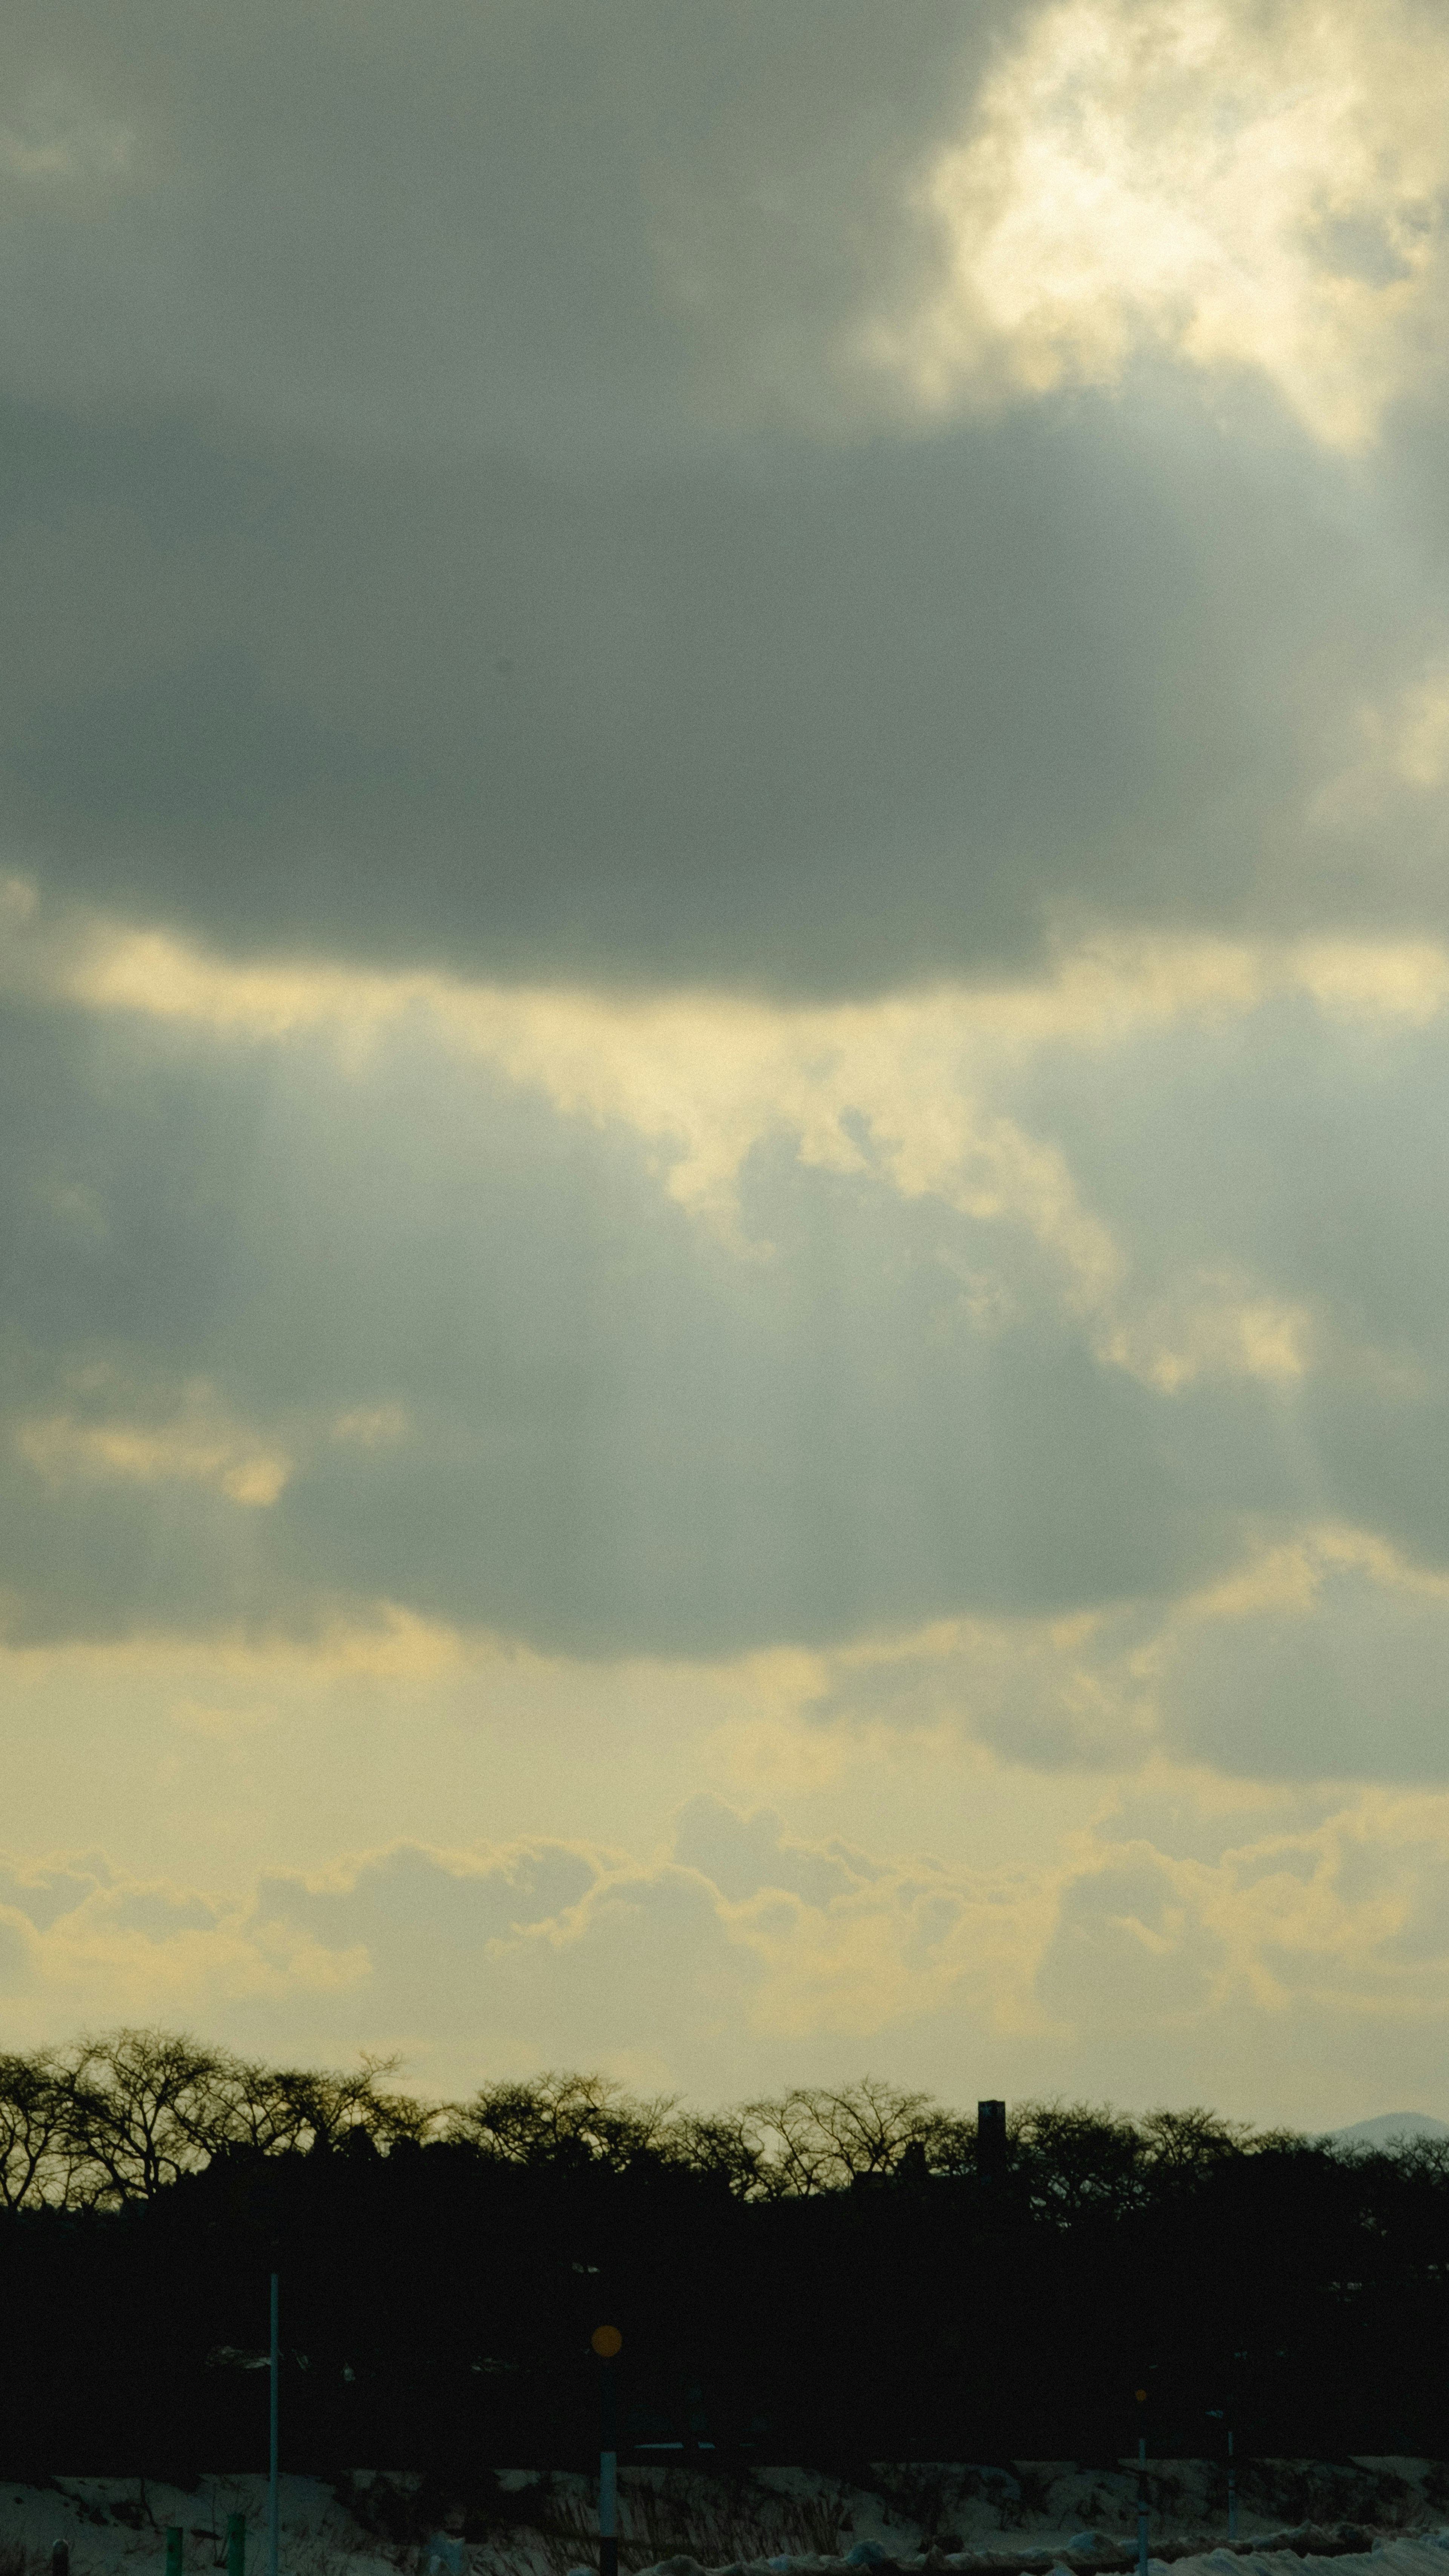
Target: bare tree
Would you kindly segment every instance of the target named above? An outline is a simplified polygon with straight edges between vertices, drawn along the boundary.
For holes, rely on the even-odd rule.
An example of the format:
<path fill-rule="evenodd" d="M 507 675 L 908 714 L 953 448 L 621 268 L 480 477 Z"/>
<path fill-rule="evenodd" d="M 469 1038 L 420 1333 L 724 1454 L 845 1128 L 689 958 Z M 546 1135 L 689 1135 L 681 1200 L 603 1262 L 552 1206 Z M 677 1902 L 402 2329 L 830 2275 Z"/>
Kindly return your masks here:
<path fill-rule="evenodd" d="M 1179 2111 L 1155 2109 L 1142 2116 L 1137 2125 L 1143 2162 L 1156 2174 L 1177 2173 L 1188 2179 L 1200 2176 L 1225 2160 L 1243 2154 L 1263 2142 L 1261 2134 L 1246 2123 L 1229 2120 L 1200 2106 Z"/>
<path fill-rule="evenodd" d="M 694 2170 L 721 2178 L 735 2198 L 766 2197 L 763 2155 L 759 2137 L 742 2111 L 724 2111 L 712 2114 L 680 2114 L 671 2131 L 678 2159 Z"/>
<path fill-rule="evenodd" d="M 864 2078 L 843 2088 L 795 2088 L 781 2098 L 747 2103 L 739 2115 L 745 2140 L 756 2158 L 755 2191 L 771 2197 L 791 2197 L 841 2189 L 864 2178 L 892 2176 L 909 2163 L 928 2172 L 962 2171 L 974 2156 L 975 2124 L 947 2112 L 924 2093 L 905 2093 L 879 2079 Z"/>
<path fill-rule="evenodd" d="M 88 2035 L 53 2059 L 63 2104 L 63 2133 L 73 2169 L 73 2196 L 103 2205 L 150 2197 L 157 2189 L 206 2164 L 220 2140 L 223 2110 L 222 2079 L 233 2062 L 224 2052 L 208 2048 L 185 2035 L 129 2027 L 105 2036 Z"/>
<path fill-rule="evenodd" d="M 0 2054 L 0 2205 L 11 2210 L 48 2199 L 65 2204 L 71 2199 L 72 2159 L 65 2090 L 59 2079 L 56 2052 L 44 2048 L 29 2055 Z"/>
<path fill-rule="evenodd" d="M 276 2069 L 186 2036 L 148 2028 L 130 2028 L 88 2035 L 67 2047 L 0 2056 L 0 2205 L 110 2206 L 145 2198 L 228 2150 L 267 2155 L 338 2147 L 359 2132 L 384 2151 L 406 2140 L 422 2143 L 445 2130 L 451 2109 L 389 2086 L 398 2060 L 366 2056 L 357 2070 Z"/>
<path fill-rule="evenodd" d="M 414 2096 L 384 2089 L 384 2080 L 398 2070 L 399 2059 L 365 2055 L 358 2070 L 274 2069 L 248 2065 L 236 2105 L 238 2135 L 268 2152 L 340 2148 L 354 2132 L 360 2132 L 385 2146 L 404 2136 L 421 2138 L 438 2119 L 437 2109 Z"/>
<path fill-rule="evenodd" d="M 601 2161 L 620 2171 L 647 2154 L 678 2160 L 684 2149 L 684 2134 L 675 2117 L 676 2099 L 667 2095 L 641 2101 L 628 2095 L 620 2085 L 603 2076 L 548 2072 L 536 2079 L 484 2087 L 466 2104 L 452 2106 L 447 2116 L 447 2135 L 510 2162 Z"/>

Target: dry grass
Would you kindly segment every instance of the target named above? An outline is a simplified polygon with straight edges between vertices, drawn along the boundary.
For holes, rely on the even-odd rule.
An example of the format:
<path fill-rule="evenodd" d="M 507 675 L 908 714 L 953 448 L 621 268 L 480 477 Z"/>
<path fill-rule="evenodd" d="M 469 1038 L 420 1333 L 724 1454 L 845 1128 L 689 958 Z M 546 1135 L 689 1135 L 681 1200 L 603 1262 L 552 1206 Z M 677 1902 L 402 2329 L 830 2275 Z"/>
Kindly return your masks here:
<path fill-rule="evenodd" d="M 1239 2463 L 1239 2496 L 1250 2510 L 1292 2526 L 1301 2523 L 1328 2525 L 1343 2521 L 1366 2524 L 1379 2531 L 1410 2529 L 1425 2520 L 1425 2499 L 1394 2473 L 1338 2463 L 1252 2458 Z"/>
<path fill-rule="evenodd" d="M 630 2575 L 674 2555 L 690 2555 L 708 2567 L 785 2555 L 839 2555 L 851 2545 L 853 2530 L 849 2500 L 838 2488 L 799 2497 L 754 2485 L 748 2478 L 701 2478 L 673 2472 L 636 2481 L 626 2473 L 619 2483 L 620 2565 Z M 592 2496 L 550 2483 L 524 2524 L 494 2542 L 497 2555 L 509 2550 L 509 2540 L 556 2576 L 597 2556 L 597 2524 Z"/>

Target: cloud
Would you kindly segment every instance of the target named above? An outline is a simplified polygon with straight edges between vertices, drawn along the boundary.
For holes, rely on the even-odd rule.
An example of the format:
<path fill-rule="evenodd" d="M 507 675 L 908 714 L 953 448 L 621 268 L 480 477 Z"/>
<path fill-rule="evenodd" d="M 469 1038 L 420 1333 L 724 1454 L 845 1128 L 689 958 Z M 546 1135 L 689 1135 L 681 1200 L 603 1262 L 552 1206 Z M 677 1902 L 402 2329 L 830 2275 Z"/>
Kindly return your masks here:
<path fill-rule="evenodd" d="M 700 1869 L 728 1899 L 738 1902 L 768 1888 L 782 1889 L 813 1905 L 827 1904 L 836 1896 L 857 1894 L 878 1872 L 866 1856 L 837 1845 L 822 1852 L 785 1836 L 780 1817 L 766 1808 L 744 1818 L 722 1800 L 705 1791 L 682 1809 L 675 1831 L 675 1855 L 683 1865 Z"/>
<path fill-rule="evenodd" d="M 1443 647 L 1443 544 L 1414 483 L 1438 433 L 1392 408 L 1404 388 L 1432 412 L 1439 264 L 1431 16 L 1303 7 L 922 5 L 890 33 L 866 5 L 679 13 L 637 0 L 583 29 L 576 8 L 435 9 L 426 61 L 385 14 L 266 5 L 215 25 L 162 0 L 124 47 L 95 0 L 63 15 L 30 0 L 10 13 L 11 145 L 33 168 L 6 183 L 7 336 L 0 385 L 11 471 L 0 521 L 0 848 L 52 888 L 234 949 L 466 968 L 508 980 L 859 994 L 1041 958 L 1064 928 L 1299 926 L 1304 918 L 1443 929 L 1442 883 L 1357 815 L 1326 840 L 1312 816 L 1359 709 L 1388 703 Z M 1285 399 L 1223 426 L 1223 367 L 1264 375 Z M 1343 456 L 1381 422 L 1395 430 L 1372 474 Z M 859 361 L 872 316 L 892 340 L 894 376 Z M 1122 373 L 1142 342 L 1187 364 Z M 559 114 L 578 79 L 589 115 Z"/>
<path fill-rule="evenodd" d="M 115 1481 L 147 1485 L 176 1481 L 212 1485 L 230 1500 L 250 1508 L 265 1508 L 275 1502 L 291 1474 L 292 1463 L 284 1454 L 261 1447 L 234 1426 L 194 1419 L 177 1425 L 154 1426 L 123 1421 L 85 1422 L 62 1415 L 20 1424 L 14 1437 L 21 1457 L 53 1488 L 72 1482 Z"/>
<path fill-rule="evenodd" d="M 86 1901 L 98 1888 L 109 1885 L 113 1874 L 103 1855 L 92 1853 L 59 1864 L 35 1863 L 22 1867 L 0 1864 L 0 1904 L 21 1915 L 40 1932 L 46 1932 L 52 1923 Z"/>
<path fill-rule="evenodd" d="M 1008 1761 L 1124 1776 L 1164 1756 L 1242 1781 L 1443 1781 L 1449 1774 L 1449 1695 L 1443 1678 L 1449 1634 L 1449 1583 L 1442 1569 L 1413 1563 L 1369 1531 L 1322 1523 L 1251 1551 L 1227 1579 L 1169 1604 L 1136 1603 L 1071 1618 L 941 1622 L 915 1633 L 880 1636 L 819 1656 L 797 1678 L 795 1705 L 815 1725 L 890 1731 L 925 1742 L 944 1731 L 979 1742 Z"/>
<path fill-rule="evenodd" d="M 1449 158 L 1432 102 L 1444 39 L 1433 16 L 1405 5 L 1364 10 L 1292 0 L 1266 11 L 1223 0 L 1065 0 L 1026 19 L 974 100 L 967 138 L 938 156 L 921 184 L 920 202 L 945 244 L 945 279 L 909 323 L 879 328 L 873 354 L 899 369 L 928 413 L 1002 390 L 1043 393 L 1065 382 L 1118 383 L 1139 350 L 1156 346 L 1202 369 L 1258 372 L 1321 442 L 1355 450 L 1373 440 L 1388 404 L 1424 376 L 1443 291 L 1442 203 Z"/>
<path fill-rule="evenodd" d="M 597 1882 L 598 1866 L 564 1845 L 545 1843 L 486 1860 L 401 1845 L 319 1882 L 297 1873 L 269 1873 L 258 1886 L 253 1918 L 262 1937 L 275 1944 L 299 1935 L 327 1950 L 348 1950 L 360 1944 L 386 1953 L 393 1976 L 403 1972 L 404 1945 L 424 1934 L 412 1956 L 411 1973 L 424 1983 L 437 1966 L 437 1945 L 469 1951 L 565 1913 Z"/>
<path fill-rule="evenodd" d="M 1199 2024 L 1224 1997 L 1227 1948 L 1217 1927 L 1204 1919 L 1204 1886 L 1191 1864 L 1172 1864 L 1154 1849 L 1126 1846 L 1069 1885 L 1038 1974 L 1036 1991 L 1043 2008 L 1068 2030 L 1088 2013 L 1095 2022 L 1132 2027 Z"/>
<path fill-rule="evenodd" d="M 952 1626 L 975 1637 L 969 1682 L 954 1643 L 939 1693 L 988 1741 L 1049 1761 L 1135 1762 L 1150 1729 L 1142 1682 L 1121 1659 L 1207 1586 L 1303 1532 L 1341 1526 L 1431 1567 L 1449 1560 L 1435 1428 L 1449 1361 L 1438 1294 L 1447 953 L 1432 942 L 1135 943 L 1068 954 L 1050 978 L 828 1006 L 468 984 L 462 977 L 223 959 L 165 936 L 15 903 L 0 1040 L 17 1070 L 0 1180 L 16 1213 L 1 1396 L 9 1626 L 17 1638 L 274 1625 L 310 1634 L 387 1604 L 437 1628 L 492 1629 L 551 1653 L 716 1659 L 788 1645 L 839 1651 Z M 931 1656 L 910 1646 L 888 1696 L 928 1704 Z M 817 1283 L 846 1283 L 825 1317 Z"/>
<path fill-rule="evenodd" d="M 134 139 L 126 128 L 100 124 L 70 126 L 59 120 L 52 126 L 38 120 L 28 131 L 0 127 L 0 173 L 30 185 L 71 183 L 124 171 Z"/>
<path fill-rule="evenodd" d="M 1389 708 L 1366 707 L 1360 717 L 1365 749 L 1361 761 L 1328 784 L 1321 793 L 1317 808 L 1320 818 L 1329 823 L 1358 806 L 1379 812 L 1404 790 L 1427 794 L 1449 783 L 1449 674 L 1435 667 L 1407 687 Z"/>
<path fill-rule="evenodd" d="M 965 1867 L 916 1852 L 848 1853 L 715 1803 L 686 1809 L 674 1853 L 645 1862 L 563 1841 L 451 1850 L 416 1843 L 384 1848 L 313 1873 L 272 1872 L 243 1900 L 118 1876 L 72 1900 L 37 1933 L 15 1914 L 16 2026 L 158 2014 L 195 2020 L 238 2045 L 338 2062 L 364 2044 L 402 2048 L 413 2082 L 455 2090 L 546 2063 L 593 2065 L 709 2103 L 798 2081 L 842 2081 L 865 2066 L 968 2103 L 992 2075 L 1010 2095 L 1112 2082 L 1129 2102 L 1204 2093 L 1316 2127 L 1369 2100 L 1380 2080 L 1437 2098 L 1449 1921 L 1443 1902 L 1445 1799 L 1366 1792 L 1298 1812 L 1280 1792 L 1224 1797 L 1190 1773 L 1163 1772 L 1133 1803 L 1107 1798 L 1087 1831 L 1028 1866 Z M 802 1886 L 781 1887 L 779 1852 Z"/>
<path fill-rule="evenodd" d="M 1263 861 L 1263 835 L 1317 748 L 1290 693 L 1328 626 L 1348 638 L 1389 575 L 1368 540 L 1322 558 L 1314 529 L 1240 460 L 1130 454 L 1119 428 L 1082 423 L 1071 463 L 1053 436 L 984 427 L 962 445 L 819 452 L 809 444 L 564 481 L 507 454 L 446 471 L 263 448 L 245 465 L 217 454 L 191 418 L 123 431 L 16 413 L 17 497 L 1 529 L 1 831 L 48 883 L 237 944 L 426 963 L 462 959 L 507 975 L 857 990 L 1036 951 L 1061 908 L 1172 919 L 1239 916 Z M 1383 685 L 1349 650 L 1347 671 L 1319 670 L 1313 709 Z M 1218 633 L 1250 633 L 1246 665 Z M 1394 569 L 1395 615 L 1414 622 Z"/>
<path fill-rule="evenodd" d="M 940 1622 L 914 1634 L 876 1637 L 820 1658 L 801 1692 L 802 1705 L 819 1724 L 886 1728 L 928 1738 L 943 1728 L 983 1744 L 1006 1760 L 1033 1765 L 1122 1774 L 1148 1760 L 1160 1742 L 1163 1720 L 1154 1667 L 1161 1634 L 1171 1629 L 1171 1615 L 1132 1606 L 1113 1615 L 1089 1612 L 1070 1618 Z"/>
<path fill-rule="evenodd" d="M 888 1179 L 905 1198 L 938 1197 L 971 1218 L 1023 1227 L 1062 1274 L 1067 1304 L 1093 1321 L 1096 1354 L 1171 1392 L 1204 1373 L 1278 1380 L 1302 1377 L 1315 1321 L 1310 1307 L 1264 1296 L 1249 1273 L 1203 1265 L 1186 1295 L 1137 1302 L 1124 1292 L 1124 1259 L 1108 1228 L 1082 1203 L 1064 1156 L 983 1098 L 1008 1064 L 1056 1042 L 1117 1045 L 1179 1023 L 1231 1019 L 1283 993 L 1309 993 L 1325 1010 L 1423 1020 L 1441 1007 L 1449 966 L 1432 946 L 1147 947 L 1073 957 L 1050 983 L 915 997 L 869 1007 L 793 1010 L 698 997 L 616 1002 L 584 992 L 474 988 L 438 977 L 349 974 L 336 969 L 231 966 L 156 934 L 121 935 L 100 926 L 54 973 L 56 990 L 94 1010 L 130 1012 L 206 1033 L 280 1039 L 315 1028 L 354 1048 L 412 1017 L 426 1017 L 445 1041 L 545 1094 L 561 1112 L 601 1125 L 620 1120 L 667 1154 L 669 1195 L 737 1241 L 741 1171 L 758 1146 L 791 1138 L 805 1167 Z M 994 1309 L 991 1281 L 982 1280 L 982 1314 Z M 387 1436 L 401 1437 L 406 1421 L 393 1410 Z"/>
<path fill-rule="evenodd" d="M 1449 1749 L 1449 1687 L 1445 1680 L 1445 1650 L 1449 1640 L 1449 1586 L 1440 1572 L 1404 1563 L 1364 1534 L 1329 1529 L 1268 1555 L 1254 1579 L 1228 1585 L 1185 1613 L 1166 1647 L 1164 1701 L 1169 1741 L 1190 1759 L 1204 1756 L 1226 1769 L 1307 1779 L 1356 1774 L 1382 1778 L 1442 1778 Z"/>
<path fill-rule="evenodd" d="M 122 43 L 98 0 L 56 17 L 37 0 L 18 0 L 7 21 L 8 100 L 1 169 L 13 180 L 11 379 L 27 400 L 198 409 L 364 451 L 471 453 L 514 444 L 569 458 L 678 443 L 701 400 L 739 412 L 739 376 L 764 379 L 766 414 L 799 379 L 802 332 L 818 375 L 834 323 L 870 276 L 890 272 L 906 245 L 892 183 L 940 117 L 939 90 L 968 83 L 981 39 L 941 0 L 889 32 L 863 0 L 804 0 L 788 29 L 762 9 L 680 17 L 657 0 L 631 0 L 601 23 L 556 0 L 522 13 L 439 0 L 424 55 L 383 7 L 340 21 L 316 0 L 261 0 L 245 22 L 202 22 L 178 0 L 158 0 Z M 58 243 L 51 229 L 59 200 L 73 230 Z M 691 339 L 702 336 L 715 364 L 692 363 Z"/>

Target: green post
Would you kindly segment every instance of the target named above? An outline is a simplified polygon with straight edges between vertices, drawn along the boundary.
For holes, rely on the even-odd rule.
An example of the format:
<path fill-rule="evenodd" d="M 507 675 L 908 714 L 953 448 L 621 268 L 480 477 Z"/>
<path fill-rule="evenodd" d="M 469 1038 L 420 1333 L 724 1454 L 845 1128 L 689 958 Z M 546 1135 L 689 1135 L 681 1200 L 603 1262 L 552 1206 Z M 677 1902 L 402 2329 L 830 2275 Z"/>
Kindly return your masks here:
<path fill-rule="evenodd" d="M 184 2532 L 180 2526 L 168 2526 L 165 2533 L 165 2576 L 183 2576 L 184 2566 Z"/>
<path fill-rule="evenodd" d="M 228 2516 L 226 2534 L 226 2576 L 245 2576 L 246 2548 L 246 2515 L 235 2511 Z"/>

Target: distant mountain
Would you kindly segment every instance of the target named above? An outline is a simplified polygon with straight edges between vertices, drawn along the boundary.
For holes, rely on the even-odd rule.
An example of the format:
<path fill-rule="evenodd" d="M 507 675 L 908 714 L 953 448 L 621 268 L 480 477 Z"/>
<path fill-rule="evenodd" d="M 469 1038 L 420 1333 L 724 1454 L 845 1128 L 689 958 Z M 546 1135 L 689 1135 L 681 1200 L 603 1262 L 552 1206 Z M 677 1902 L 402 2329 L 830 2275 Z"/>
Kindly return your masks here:
<path fill-rule="evenodd" d="M 1402 2111 L 1379 2115 L 1338 2129 L 1327 2134 L 1337 2143 L 1385 2145 L 1401 2140 L 1421 2138 L 1449 2138 L 1449 2123 L 1418 2111 Z"/>

